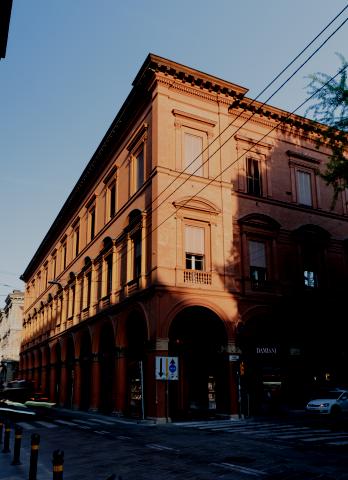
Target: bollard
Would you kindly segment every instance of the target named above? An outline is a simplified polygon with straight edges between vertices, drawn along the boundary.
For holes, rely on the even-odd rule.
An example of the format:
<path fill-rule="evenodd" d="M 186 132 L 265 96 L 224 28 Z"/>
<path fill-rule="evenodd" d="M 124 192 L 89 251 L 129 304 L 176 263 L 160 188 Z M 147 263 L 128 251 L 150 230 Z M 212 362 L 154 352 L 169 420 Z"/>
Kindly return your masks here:
<path fill-rule="evenodd" d="M 2 443 L 3 427 L 4 422 L 3 418 L 0 418 L 0 444 Z"/>
<path fill-rule="evenodd" d="M 64 451 L 56 450 L 53 453 L 52 464 L 53 462 L 53 480 L 62 480 L 63 478 L 63 471 L 64 455 Z"/>
<path fill-rule="evenodd" d="M 8 420 L 6 420 L 5 423 L 4 443 L 4 446 L 2 452 L 5 453 L 9 453 L 10 451 L 9 444 L 10 446 L 10 424 Z"/>
<path fill-rule="evenodd" d="M 22 427 L 15 425 L 15 433 L 14 450 L 14 454 L 12 462 L 12 465 L 19 465 L 21 464 L 20 459 L 20 452 L 22 436 Z"/>
<path fill-rule="evenodd" d="M 40 435 L 35 433 L 31 435 L 31 446 L 30 463 L 29 476 L 29 480 L 36 480 L 37 478 L 37 473 L 38 453 L 40 441 Z"/>

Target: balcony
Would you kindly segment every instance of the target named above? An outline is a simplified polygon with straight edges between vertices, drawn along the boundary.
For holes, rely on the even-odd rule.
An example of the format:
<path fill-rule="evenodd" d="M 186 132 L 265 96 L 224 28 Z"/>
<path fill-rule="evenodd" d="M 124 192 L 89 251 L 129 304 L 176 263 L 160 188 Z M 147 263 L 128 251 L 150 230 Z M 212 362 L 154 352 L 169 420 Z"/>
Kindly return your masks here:
<path fill-rule="evenodd" d="M 197 270 L 185 270 L 183 271 L 184 275 L 184 283 L 188 284 L 203 285 L 211 285 L 212 283 L 212 276 L 210 272 L 206 272 Z"/>

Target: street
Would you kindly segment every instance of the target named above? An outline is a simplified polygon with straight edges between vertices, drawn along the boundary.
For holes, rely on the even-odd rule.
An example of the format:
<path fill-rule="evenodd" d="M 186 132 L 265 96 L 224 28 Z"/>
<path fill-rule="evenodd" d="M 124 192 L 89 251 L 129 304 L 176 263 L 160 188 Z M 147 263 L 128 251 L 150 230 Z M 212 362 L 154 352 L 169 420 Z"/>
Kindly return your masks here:
<path fill-rule="evenodd" d="M 0 453 L 1 479 L 6 480 L 28 479 L 31 434 L 36 433 L 40 435 L 39 461 L 37 479 L 42 480 L 52 478 L 52 454 L 55 449 L 64 450 L 64 478 L 74 480 L 105 480 L 113 474 L 123 480 L 189 479 L 210 480 L 214 479 L 237 480 L 256 478 L 268 480 L 305 480 L 309 479 L 336 480 L 348 479 L 347 463 L 348 441 L 348 427 L 327 418 L 308 418 L 302 415 L 274 418 L 268 417 L 238 420 L 215 420 L 157 425 L 95 414 L 57 410 L 52 417 L 38 418 L 17 422 L 23 429 L 21 456 L 22 465 L 12 466 L 14 432 L 11 428 L 11 453 Z"/>

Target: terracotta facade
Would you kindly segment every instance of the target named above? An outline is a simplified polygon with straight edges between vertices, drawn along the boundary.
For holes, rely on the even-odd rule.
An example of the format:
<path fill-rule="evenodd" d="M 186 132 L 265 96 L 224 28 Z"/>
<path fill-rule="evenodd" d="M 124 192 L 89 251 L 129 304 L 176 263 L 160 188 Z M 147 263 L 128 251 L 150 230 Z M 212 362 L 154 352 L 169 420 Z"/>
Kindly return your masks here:
<path fill-rule="evenodd" d="M 327 163 L 329 150 L 315 147 L 323 126 L 247 98 L 245 88 L 154 55 L 148 56 L 133 83 L 134 87 L 22 276 L 26 283 L 24 325 L 20 367 L 22 376 L 35 380 L 37 388 L 45 391 L 62 406 L 165 420 L 203 415 L 250 413 L 264 407 L 267 388 L 284 403 L 302 402 L 310 382 L 348 382 L 343 363 L 347 361 L 348 351 L 341 338 L 346 332 L 342 302 L 347 282 L 348 195 L 344 191 L 331 211 L 332 192 L 315 173 Z M 160 366 L 173 357 L 178 380 L 158 380 Z"/>

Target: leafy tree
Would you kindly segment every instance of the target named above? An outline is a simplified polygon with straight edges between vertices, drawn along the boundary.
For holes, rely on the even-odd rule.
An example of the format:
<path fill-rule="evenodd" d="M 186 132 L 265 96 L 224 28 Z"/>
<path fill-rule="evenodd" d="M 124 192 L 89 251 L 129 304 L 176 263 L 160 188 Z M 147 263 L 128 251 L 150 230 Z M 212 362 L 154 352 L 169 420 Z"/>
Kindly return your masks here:
<path fill-rule="evenodd" d="M 338 54 L 342 64 L 336 75 L 333 79 L 327 74 L 319 72 L 309 76 L 310 82 L 307 87 L 308 93 L 313 96 L 318 101 L 308 108 L 306 114 L 310 114 L 316 121 L 326 124 L 329 127 L 323 131 L 323 136 L 318 142 L 318 147 L 324 143 L 328 144 L 332 151 L 330 158 L 325 171 L 320 174 L 328 185 L 332 185 L 334 189 L 333 205 L 337 199 L 338 193 L 348 187 L 348 160 L 346 150 L 348 143 L 348 94 L 347 71 L 348 63 L 342 55 Z"/>

